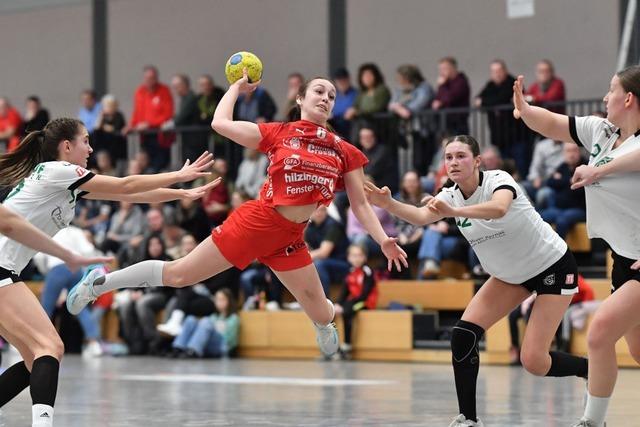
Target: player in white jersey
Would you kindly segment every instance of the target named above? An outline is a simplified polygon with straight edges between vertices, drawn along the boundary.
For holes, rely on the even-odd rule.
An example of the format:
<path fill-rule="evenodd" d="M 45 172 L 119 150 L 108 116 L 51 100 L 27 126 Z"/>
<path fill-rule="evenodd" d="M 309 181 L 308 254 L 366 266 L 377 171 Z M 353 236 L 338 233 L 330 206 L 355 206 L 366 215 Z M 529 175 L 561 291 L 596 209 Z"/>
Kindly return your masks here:
<path fill-rule="evenodd" d="M 118 178 L 96 175 L 86 170 L 87 160 L 92 151 L 87 130 L 79 120 L 63 118 L 50 121 L 42 131 L 31 132 L 14 151 L 0 156 L 0 185 L 14 187 L 3 203 L 3 210 L 8 210 L 22 217 L 50 238 L 73 219 L 76 200 L 80 197 L 109 200 L 125 200 L 142 203 L 173 200 L 185 197 L 197 199 L 219 181 L 191 190 L 179 190 L 159 188 L 179 182 L 187 182 L 204 175 L 212 163 L 211 155 L 206 153 L 192 164 L 186 164 L 180 171 L 154 175 L 141 175 Z M 29 385 L 33 404 L 33 426 L 51 426 L 58 379 L 59 362 L 65 349 L 54 327 L 35 296 L 19 278 L 20 272 L 39 248 L 27 241 L 34 249 L 26 247 L 4 236 L 0 236 L 0 334 L 18 349 L 24 361 L 14 365 L 0 375 L 0 407 L 6 403 Z M 72 264 L 79 261 L 72 258 Z"/>
<path fill-rule="evenodd" d="M 640 272 L 640 193 L 638 189 L 640 178 L 640 67 L 632 66 L 617 73 L 611 78 L 609 90 L 603 99 L 606 105 L 607 115 L 606 119 L 594 117 L 570 117 L 526 104 L 522 94 L 523 80 L 521 75 L 514 85 L 514 116 L 522 118 L 531 129 L 555 140 L 572 141 L 585 147 L 590 153 L 589 165 L 578 168 L 573 178 L 574 188 L 585 186 L 588 234 L 590 238 L 603 238 L 613 250 L 612 294 L 599 308 L 590 325 L 588 334 L 589 374 L 587 403 L 583 417 L 576 426 L 603 426 L 609 400 L 615 386 L 617 371 L 615 344 L 621 337 L 625 336 L 631 355 L 640 363 Z"/>
<path fill-rule="evenodd" d="M 454 185 L 444 189 L 435 197 L 429 198 L 424 207 L 416 207 L 393 200 L 387 187 L 380 189 L 369 183 L 367 189 L 370 201 L 406 221 L 419 225 L 434 223 L 445 217 L 454 217 L 461 232 L 471 245 L 485 270 L 491 275 L 468 305 L 452 332 L 451 345 L 453 366 L 460 413 L 450 426 L 483 426 L 476 413 L 476 385 L 479 368 L 478 342 L 486 330 L 509 313 L 535 291 L 538 295 L 523 340 L 521 355 L 522 364 L 530 373 L 540 376 L 572 376 L 587 377 L 587 359 L 561 352 L 549 351 L 555 333 L 569 304 L 573 294 L 577 292 L 577 267 L 572 254 L 565 243 L 534 209 L 514 179 L 502 170 L 480 171 L 480 146 L 471 136 L 459 135 L 445 145 L 445 165 L 449 179 Z"/>

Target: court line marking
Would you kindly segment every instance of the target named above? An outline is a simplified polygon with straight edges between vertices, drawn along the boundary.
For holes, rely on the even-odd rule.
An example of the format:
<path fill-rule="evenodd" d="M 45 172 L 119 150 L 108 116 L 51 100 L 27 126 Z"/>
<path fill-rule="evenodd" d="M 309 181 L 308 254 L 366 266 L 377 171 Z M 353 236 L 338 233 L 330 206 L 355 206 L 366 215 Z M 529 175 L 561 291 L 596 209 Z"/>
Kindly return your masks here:
<path fill-rule="evenodd" d="M 183 382 L 200 383 L 243 384 L 285 385 L 308 386 L 331 386 L 335 387 L 348 386 L 375 386 L 396 384 L 398 381 L 380 380 L 335 379 L 310 378 L 274 377 L 252 376 L 211 375 L 197 374 L 156 374 L 154 375 L 109 375 L 107 378 L 111 380 L 138 381 L 170 382 L 177 383 Z"/>

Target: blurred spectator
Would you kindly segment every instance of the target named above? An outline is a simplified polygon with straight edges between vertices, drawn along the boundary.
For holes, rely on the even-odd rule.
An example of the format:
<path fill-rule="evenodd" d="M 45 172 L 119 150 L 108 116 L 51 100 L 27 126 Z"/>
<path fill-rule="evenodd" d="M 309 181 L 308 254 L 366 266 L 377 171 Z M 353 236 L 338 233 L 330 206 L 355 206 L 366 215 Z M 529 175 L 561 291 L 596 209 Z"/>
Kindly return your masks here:
<path fill-rule="evenodd" d="M 546 185 L 553 190 L 547 200 L 548 207 L 541 212 L 542 219 L 549 223 L 555 224 L 558 235 L 564 239 L 569 231 L 575 224 L 586 220 L 586 205 L 584 187 L 576 190 L 571 190 L 571 178 L 576 168 L 585 163 L 581 155 L 579 146 L 572 142 L 565 142 L 563 145 L 563 153 L 564 161 L 546 181 Z"/>
<path fill-rule="evenodd" d="M 533 157 L 526 180 L 522 182 L 523 186 L 536 207 L 545 206 L 547 193 L 545 190 L 540 191 L 547 180 L 564 161 L 563 154 L 563 141 L 546 138 L 537 142 L 534 148 Z"/>
<path fill-rule="evenodd" d="M 366 117 L 377 113 L 386 112 L 391 97 L 391 93 L 385 84 L 384 77 L 376 64 L 372 63 L 366 63 L 361 65 L 358 71 L 358 79 L 359 91 L 355 101 L 353 107 L 345 112 L 345 119 L 352 120 L 357 117 Z"/>
<path fill-rule="evenodd" d="M 350 206 L 347 212 L 346 233 L 351 244 L 356 244 L 366 246 L 368 254 L 372 255 L 381 253 L 379 245 L 368 233 L 351 208 Z M 397 236 L 397 232 L 394 217 L 387 211 L 372 204 L 373 213 L 374 212 L 386 234 L 391 237 Z M 365 176 L 365 181 L 376 182 L 369 176 Z"/>
<path fill-rule="evenodd" d="M 165 85 L 159 82 L 159 76 L 156 66 L 148 65 L 143 68 L 143 83 L 135 89 L 133 111 L 129 125 L 125 130 L 125 134 L 130 130 L 140 131 L 157 130 L 174 115 L 174 109 L 173 100 L 169 88 Z M 167 166 L 169 159 L 169 148 L 173 140 L 167 135 L 155 132 L 141 135 L 141 146 L 149 153 L 151 166 L 154 171 L 158 171 Z"/>
<path fill-rule="evenodd" d="M 189 316 L 185 321 L 180 335 L 173 341 L 174 357 L 184 358 L 201 357 L 226 357 L 233 354 L 238 344 L 239 332 L 239 320 L 236 303 L 231 292 L 227 289 L 222 289 L 215 293 L 215 304 L 217 313 L 199 320 L 194 316 Z"/>
<path fill-rule="evenodd" d="M 300 88 L 304 83 L 304 77 L 301 73 L 297 72 L 293 72 L 288 75 L 287 80 L 287 93 L 285 105 L 284 115 L 285 119 L 289 113 L 296 105 L 296 99 L 298 92 Z"/>
<path fill-rule="evenodd" d="M 367 263 L 368 259 L 365 247 L 357 245 L 351 245 L 348 249 L 348 253 L 347 258 L 350 265 L 350 272 L 345 278 L 341 294 L 335 306 L 336 315 L 341 315 L 343 320 L 344 328 L 344 343 L 340 345 L 339 354 L 340 358 L 346 360 L 351 360 L 353 320 L 359 311 L 368 309 L 373 310 L 377 307 L 378 291 L 376 281 L 373 270 Z"/>
<path fill-rule="evenodd" d="M 97 101 L 97 96 L 95 91 L 90 89 L 82 90 L 81 97 L 81 106 L 78 112 L 78 119 L 82 122 L 89 133 L 93 132 L 94 128 L 96 127 L 101 110 L 101 105 Z"/>
<path fill-rule="evenodd" d="M 330 122 L 333 126 L 337 134 L 345 138 L 350 139 L 351 125 L 351 121 L 352 117 L 348 117 L 346 113 L 353 107 L 357 94 L 357 90 L 352 86 L 349 71 L 345 68 L 338 68 L 333 75 L 333 79 L 336 89 L 336 95 L 334 107 L 332 112 L 333 116 Z"/>
<path fill-rule="evenodd" d="M 83 270 L 72 272 L 63 261 L 55 257 L 41 253 L 35 255 L 34 260 L 41 274 L 45 276 L 44 286 L 40 298 L 43 309 L 52 320 L 62 292 L 70 290 L 83 276 Z M 53 238 L 58 243 L 64 247 L 84 256 L 95 256 L 99 253 L 80 228 L 70 226 L 60 230 Z M 91 308 L 86 307 L 77 316 L 87 343 L 82 355 L 93 356 L 99 356 L 103 353 L 100 343 L 100 326 L 91 314 Z"/>
<path fill-rule="evenodd" d="M 105 150 L 97 151 L 96 158 L 96 165 L 98 170 L 101 175 L 117 176 L 117 172 L 113 164 L 111 156 L 109 152 Z"/>
<path fill-rule="evenodd" d="M 0 152 L 7 151 L 12 151 L 20 144 L 20 133 L 22 125 L 22 120 L 18 111 L 11 105 L 6 97 L 0 97 Z"/>
<path fill-rule="evenodd" d="M 122 162 L 126 160 L 127 156 L 127 142 L 123 133 L 126 123 L 124 116 L 119 110 L 118 102 L 113 95 L 107 94 L 101 99 L 102 109 L 97 121 L 96 127 L 91 137 L 91 143 L 94 151 L 106 150 L 110 153 L 111 157 L 114 162 Z"/>
<path fill-rule="evenodd" d="M 213 78 L 209 75 L 206 74 L 199 77 L 198 82 L 199 95 L 198 100 L 199 115 L 200 119 L 200 124 L 210 127 L 214 112 L 220 100 L 225 92 L 222 88 L 215 86 Z"/>
<path fill-rule="evenodd" d="M 178 99 L 178 107 L 172 122 L 175 127 L 193 127 L 200 124 L 200 111 L 198 105 L 198 100 L 195 94 L 191 89 L 190 80 L 188 76 L 184 74 L 177 74 L 172 78 L 171 85 L 175 94 Z M 179 132 L 182 144 L 182 161 L 189 159 L 194 162 L 208 147 L 208 140 L 201 132 L 193 129 Z"/>
<path fill-rule="evenodd" d="M 503 160 L 498 149 L 494 146 L 488 146 L 483 148 L 481 152 L 481 166 L 482 170 L 501 170 L 503 166 Z"/>
<path fill-rule="evenodd" d="M 312 214 L 308 225 L 304 232 L 304 239 L 309 249 L 311 257 L 317 269 L 326 295 L 329 295 L 329 291 L 331 283 L 341 282 L 349 270 L 349 265 L 346 259 L 346 249 L 349 243 L 340 225 L 333 219 L 328 216 L 327 209 L 324 205 L 320 205 Z"/>
<path fill-rule="evenodd" d="M 223 159 L 216 159 L 214 166 L 214 170 L 208 179 L 213 180 L 221 176 L 222 183 L 210 190 L 202 199 L 202 205 L 209 219 L 209 224 L 211 228 L 221 224 L 226 218 L 230 209 L 230 197 L 226 179 L 228 168 L 227 162 Z"/>
<path fill-rule="evenodd" d="M 100 247 L 104 241 L 109 228 L 113 207 L 113 203 L 85 198 L 80 198 L 77 203 L 76 208 L 76 215 L 73 220 L 73 224 L 85 230 L 90 231 L 93 236 L 94 244 Z"/>
<path fill-rule="evenodd" d="M 475 99 L 474 103 L 476 107 L 480 107 L 489 108 L 487 115 L 491 136 L 491 143 L 500 149 L 504 157 L 511 157 L 511 152 L 509 149 L 509 145 L 514 142 L 514 134 L 517 124 L 512 112 L 512 107 L 508 107 L 504 109 L 500 109 L 494 108 L 500 106 L 508 106 L 512 104 L 513 86 L 515 79 L 508 71 L 505 62 L 499 58 L 490 63 L 490 79 Z"/>
<path fill-rule="evenodd" d="M 397 188 L 397 165 L 390 151 L 386 145 L 378 143 L 373 127 L 367 124 L 362 127 L 359 132 L 359 140 L 363 152 L 369 161 L 364 167 L 364 173 L 370 177 L 381 186 L 388 186 L 393 193 Z"/>
<path fill-rule="evenodd" d="M 424 231 L 423 226 L 417 226 L 411 223 L 396 217 L 396 224 L 398 243 L 407 253 L 410 258 L 416 257 Z M 400 191 L 395 197 L 403 203 L 409 204 L 415 206 L 422 206 L 422 199 L 427 195 L 423 192 L 418 174 L 414 171 L 409 171 L 404 174 L 401 182 Z"/>
<path fill-rule="evenodd" d="M 458 70 L 457 60 L 452 57 L 445 57 L 440 60 L 438 66 L 437 92 L 431 105 L 434 110 L 453 108 L 469 108 L 470 104 L 470 87 L 466 75 Z M 446 121 L 446 131 L 452 135 L 465 134 L 469 134 L 468 119 L 468 113 L 453 113 L 447 114 Z"/>
<path fill-rule="evenodd" d="M 446 132 L 436 139 L 440 141 L 440 146 L 433 158 L 427 175 L 421 178 L 421 184 L 423 191 L 432 194 L 437 194 L 448 179 L 444 159 L 444 150 L 450 138 L 450 137 Z"/>
<path fill-rule="evenodd" d="M 129 243 L 136 236 L 142 235 L 144 226 L 144 214 L 140 207 L 129 202 L 121 201 L 118 208 L 112 216 L 110 226 L 105 239 L 100 249 L 106 253 L 112 253 L 118 255 L 119 266 L 123 266 L 123 262 L 122 258 L 124 254 L 128 249 Z"/>
<path fill-rule="evenodd" d="M 137 288 L 133 290 L 126 290 L 115 295 L 118 302 L 118 311 L 121 321 L 121 334 L 129 348 L 129 354 L 156 354 L 158 350 L 159 336 L 156 329 L 156 317 L 159 312 L 164 309 L 169 299 L 173 295 L 174 288 L 165 286 L 159 287 Z M 144 243 L 144 253 L 143 260 L 156 260 L 167 261 L 171 259 L 166 255 L 164 242 L 160 235 L 156 234 L 150 236 Z"/>
<path fill-rule="evenodd" d="M 141 150 L 136 153 L 134 158 L 129 163 L 129 175 L 136 174 L 153 174 L 154 172 L 151 166 L 149 153 L 145 150 Z"/>
<path fill-rule="evenodd" d="M 25 107 L 24 124 L 26 134 L 33 131 L 42 130 L 49 121 L 49 113 L 47 109 L 43 108 L 39 97 L 32 95 L 27 98 Z"/>
<path fill-rule="evenodd" d="M 264 183 L 266 176 L 266 171 L 269 164 L 269 161 L 266 156 L 255 149 L 245 148 L 244 151 L 244 158 L 239 166 L 237 176 L 235 183 L 235 189 L 243 191 L 253 199 L 257 198 L 260 189 Z"/>
<path fill-rule="evenodd" d="M 525 91 L 525 100 L 530 103 L 541 105 L 552 102 L 562 102 L 566 100 L 564 81 L 556 77 L 554 67 L 550 60 L 542 59 L 536 66 L 536 81 Z M 550 110 L 564 115 L 565 110 L 564 106 L 544 106 Z"/>
<path fill-rule="evenodd" d="M 176 210 L 176 217 L 177 225 L 196 238 L 198 242 L 202 241 L 210 236 L 211 228 L 210 230 L 208 218 L 202 206 L 199 201 L 186 198 L 179 200 Z"/>
<path fill-rule="evenodd" d="M 470 252 L 471 250 L 468 244 L 462 236 L 453 218 L 447 218 L 425 227 L 418 253 L 419 267 L 418 278 L 431 279 L 437 278 L 440 272 L 440 264 L 443 259 L 464 259 L 465 251 Z"/>
<path fill-rule="evenodd" d="M 400 126 L 400 132 L 403 137 L 412 139 L 413 145 L 413 168 L 421 174 L 426 174 L 429 165 L 435 150 L 433 138 L 423 120 L 416 116 L 418 113 L 427 109 L 432 102 L 434 95 L 433 89 L 423 77 L 419 69 L 413 65 L 403 65 L 397 68 L 396 80 L 399 86 L 393 93 L 388 109 L 403 120 Z"/>

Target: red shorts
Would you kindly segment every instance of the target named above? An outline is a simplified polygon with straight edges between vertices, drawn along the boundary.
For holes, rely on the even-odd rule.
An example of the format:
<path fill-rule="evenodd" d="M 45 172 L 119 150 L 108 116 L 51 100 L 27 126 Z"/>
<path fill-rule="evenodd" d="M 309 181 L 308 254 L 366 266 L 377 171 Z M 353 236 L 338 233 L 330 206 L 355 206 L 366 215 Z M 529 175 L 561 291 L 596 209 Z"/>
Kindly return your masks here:
<path fill-rule="evenodd" d="M 276 271 L 287 271 L 304 267 L 312 263 L 308 249 L 303 239 L 303 233 L 307 223 L 296 223 L 288 220 L 278 213 L 274 208 L 266 206 L 258 200 L 252 200 L 243 204 L 237 209 L 219 226 L 212 230 L 212 239 L 224 257 L 237 268 L 244 269 L 255 259 Z"/>

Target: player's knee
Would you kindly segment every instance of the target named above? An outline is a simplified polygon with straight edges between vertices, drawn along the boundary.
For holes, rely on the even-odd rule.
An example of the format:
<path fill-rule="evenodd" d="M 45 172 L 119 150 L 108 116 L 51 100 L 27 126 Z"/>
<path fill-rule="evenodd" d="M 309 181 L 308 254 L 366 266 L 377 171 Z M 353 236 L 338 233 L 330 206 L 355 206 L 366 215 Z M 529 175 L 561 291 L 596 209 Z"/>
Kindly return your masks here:
<path fill-rule="evenodd" d="M 473 365 L 479 363 L 478 344 L 484 333 L 484 329 L 477 324 L 467 321 L 459 320 L 453 329 L 451 341 L 452 361 L 453 365 Z"/>
<path fill-rule="evenodd" d="M 587 342 L 589 351 L 602 349 L 607 347 L 614 346 L 619 337 L 613 337 L 610 330 L 608 327 L 609 321 L 606 315 L 602 315 L 600 316 L 596 315 L 590 324 L 587 336 Z"/>
<path fill-rule="evenodd" d="M 537 348 L 530 346 L 525 346 L 521 349 L 520 358 L 523 367 L 530 373 L 537 376 L 545 376 L 549 370 L 549 354 L 548 349 Z"/>
<path fill-rule="evenodd" d="M 47 355 L 51 356 L 61 361 L 64 353 L 64 344 L 59 336 L 56 334 L 52 336 L 47 336 L 40 339 L 30 350 L 32 356 L 31 363 L 39 357 Z"/>

